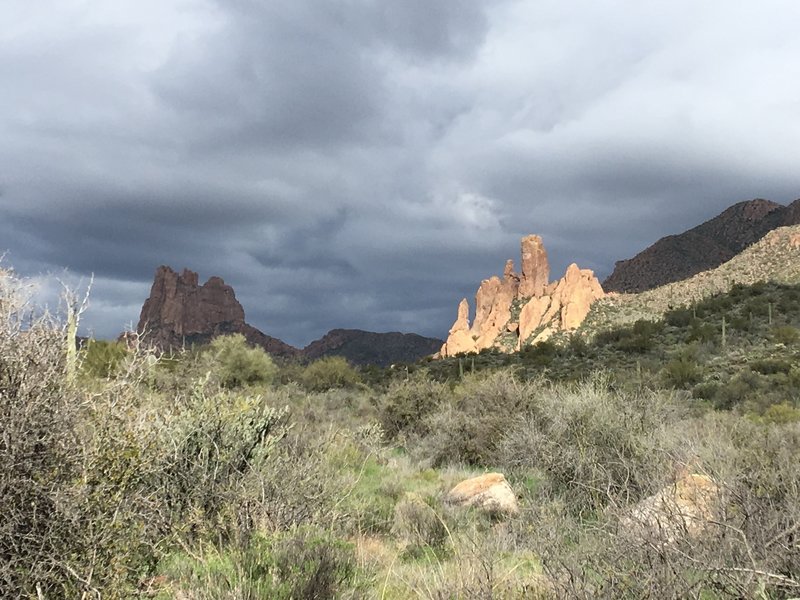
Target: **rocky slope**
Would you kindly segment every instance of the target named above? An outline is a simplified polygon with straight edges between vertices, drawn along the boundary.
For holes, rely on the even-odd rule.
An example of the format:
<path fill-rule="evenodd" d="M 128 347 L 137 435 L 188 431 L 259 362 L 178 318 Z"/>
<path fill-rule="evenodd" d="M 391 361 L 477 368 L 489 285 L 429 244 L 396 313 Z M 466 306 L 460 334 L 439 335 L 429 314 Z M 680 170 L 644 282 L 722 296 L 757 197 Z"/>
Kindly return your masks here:
<path fill-rule="evenodd" d="M 665 311 L 682 306 L 688 306 L 707 297 L 730 290 L 736 284 L 750 285 L 760 281 L 791 285 L 800 284 L 800 224 L 774 229 L 760 240 L 717 268 L 699 273 L 689 278 L 637 294 L 609 294 L 603 299 L 593 304 L 589 315 L 582 325 L 582 330 L 590 333 L 632 323 L 640 319 L 654 320 L 660 318 Z"/>
<path fill-rule="evenodd" d="M 241 333 L 251 344 L 261 347 L 275 356 L 303 361 L 334 355 L 345 356 L 352 364 L 368 364 L 387 365 L 398 362 L 411 362 L 435 352 L 442 345 L 442 340 L 422 337 L 415 334 L 383 333 L 336 329 L 301 350 L 266 334 L 246 323 L 244 309 L 235 297 L 234 290 L 219 277 L 213 277 L 200 286 L 197 273 L 185 269 L 181 274 L 166 266 L 157 268 L 150 294 L 142 308 L 137 330 L 147 342 L 165 350 L 205 344 L 218 335 Z"/>
<path fill-rule="evenodd" d="M 605 295 L 592 270 L 580 269 L 574 263 L 570 265 L 564 277 L 549 283 L 549 262 L 541 237 L 532 234 L 521 240 L 521 274 L 515 274 L 513 260 L 507 261 L 502 279 L 496 276 L 482 282 L 477 292 L 475 317 L 471 325 L 469 319 L 469 302 L 464 298 L 459 305 L 457 318 L 439 355 L 444 357 L 494 348 L 509 352 L 519 350 L 522 346 L 547 339 L 557 331 L 572 330 L 580 325 L 588 313 L 593 302 Z"/>
<path fill-rule="evenodd" d="M 603 283 L 603 289 L 607 292 L 640 292 L 685 279 L 699 273 L 716 267 L 729 260 L 776 228 L 789 225 L 800 224 L 800 199 L 787 206 L 761 199 L 757 199 L 732 205 L 716 217 L 684 233 L 663 238 L 631 259 L 618 261 L 613 272 Z"/>

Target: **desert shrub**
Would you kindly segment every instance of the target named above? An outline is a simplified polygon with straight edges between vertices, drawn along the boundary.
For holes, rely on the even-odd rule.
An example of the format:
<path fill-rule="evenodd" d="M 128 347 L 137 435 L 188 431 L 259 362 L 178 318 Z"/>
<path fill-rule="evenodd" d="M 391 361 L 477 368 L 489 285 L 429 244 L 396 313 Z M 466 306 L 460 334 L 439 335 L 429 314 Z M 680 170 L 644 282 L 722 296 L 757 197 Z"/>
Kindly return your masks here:
<path fill-rule="evenodd" d="M 211 343 L 207 355 L 207 364 L 211 371 L 212 375 L 223 388 L 234 388 L 249 384 L 270 384 L 277 373 L 277 369 L 271 357 L 263 349 L 249 346 L 243 335 L 239 334 L 217 337 Z"/>
<path fill-rule="evenodd" d="M 425 419 L 450 397 L 450 389 L 446 384 L 435 381 L 429 378 L 426 372 L 422 371 L 405 380 L 396 380 L 392 382 L 387 390 L 377 399 L 378 409 L 378 417 L 386 436 L 390 439 L 395 438 L 401 434 L 422 436 L 428 433 L 428 425 Z"/>
<path fill-rule="evenodd" d="M 93 339 L 88 341 L 81 354 L 81 370 L 86 374 L 92 377 L 101 378 L 108 378 L 117 375 L 127 355 L 127 349 L 124 343 L 120 342 Z"/>
<path fill-rule="evenodd" d="M 575 356 L 581 358 L 585 357 L 589 352 L 589 345 L 585 337 L 579 333 L 575 332 L 569 336 L 567 344 L 570 352 Z"/>
<path fill-rule="evenodd" d="M 163 565 L 163 571 L 172 582 L 171 587 L 186 596 L 200 600 L 266 598 L 277 600 L 290 600 L 302 598 L 321 599 L 335 598 L 354 584 L 357 572 L 353 546 L 321 529 L 305 527 L 272 536 L 255 535 L 242 547 L 227 547 L 204 558 L 175 555 Z"/>
<path fill-rule="evenodd" d="M 37 319 L 30 314 L 22 283 L 7 272 L 0 272 L 0 511 L 3 515 L 0 531 L 0 597 L 36 597 L 36 585 L 48 595 L 75 594 L 78 584 L 66 570 L 62 560 L 77 547 L 80 534 L 74 529 L 73 516 L 62 504 L 63 492 L 78 471 L 78 396 L 65 384 L 65 335 L 57 323 L 45 316 Z"/>
<path fill-rule="evenodd" d="M 687 341 L 706 342 L 712 342 L 717 338 L 721 330 L 721 325 L 717 326 L 718 325 L 705 322 L 700 319 L 693 319 L 687 333 Z"/>
<path fill-rule="evenodd" d="M 683 349 L 667 362 L 662 372 L 662 378 L 666 386 L 677 388 L 684 388 L 697 383 L 702 380 L 703 376 L 702 368 L 699 365 L 697 350 L 691 346 Z"/>
<path fill-rule="evenodd" d="M 791 369 L 791 363 L 778 359 L 762 359 L 758 360 L 750 361 L 750 369 L 763 375 L 772 375 L 781 373 L 788 374 Z"/>
<path fill-rule="evenodd" d="M 691 310 L 687 308 L 678 308 L 670 311 L 665 314 L 665 322 L 671 326 L 681 328 L 688 327 L 692 320 L 693 316 Z"/>
<path fill-rule="evenodd" d="M 795 344 L 800 338 L 800 331 L 796 327 L 788 326 L 780 326 L 772 329 L 771 334 L 772 340 L 776 343 L 791 345 Z"/>
<path fill-rule="evenodd" d="M 558 347 L 551 340 L 546 340 L 524 347 L 520 353 L 520 358 L 523 364 L 528 363 L 536 366 L 545 367 L 551 365 L 558 353 Z"/>
<path fill-rule="evenodd" d="M 767 408 L 762 417 L 763 422 L 773 424 L 784 424 L 800 422 L 800 410 L 786 402 L 774 404 Z"/>
<path fill-rule="evenodd" d="M 631 496 L 631 503 L 613 502 L 586 526 L 584 515 L 569 514 L 557 501 L 542 501 L 532 508 L 530 536 L 535 547 L 541 549 L 543 562 L 556 597 L 585 598 L 683 598 L 688 596 L 718 598 L 791 598 L 798 585 L 800 551 L 794 541 L 799 520 L 800 469 L 794 456 L 798 449 L 800 427 L 796 424 L 778 426 L 756 423 L 729 413 L 711 413 L 701 418 L 688 420 L 664 419 L 663 441 L 673 445 L 678 444 L 692 457 L 693 468 L 709 475 L 721 487 L 714 516 L 698 534 L 681 534 L 666 543 L 659 530 L 639 531 L 625 521 L 637 497 Z"/>
<path fill-rule="evenodd" d="M 512 425 L 503 436 L 496 453 L 496 463 L 510 472 L 540 473 L 544 476 L 540 492 L 565 498 L 571 510 L 578 512 L 594 511 L 613 503 L 641 497 L 663 476 L 672 447 L 666 448 L 661 445 L 660 431 L 665 421 L 675 421 L 686 411 L 673 396 L 664 392 L 639 391 L 627 393 L 611 392 L 605 379 L 599 375 L 595 379 L 572 385 L 542 385 L 536 390 L 529 411 L 516 415 Z"/>
<path fill-rule="evenodd" d="M 713 403 L 714 407 L 720 410 L 729 410 L 738 405 L 746 401 L 755 391 L 759 389 L 759 379 L 758 375 L 752 372 L 742 372 L 724 383 L 720 384 L 713 397 Z"/>
<path fill-rule="evenodd" d="M 440 558 L 446 553 L 449 531 L 441 515 L 441 507 L 437 507 L 431 499 L 425 499 L 416 494 L 409 494 L 395 505 L 391 534 L 400 544 L 406 557 L 417 558 L 430 551 Z"/>
<path fill-rule="evenodd" d="M 236 506 L 231 502 L 237 495 L 244 480 L 251 471 L 265 468 L 277 441 L 285 436 L 288 425 L 288 408 L 276 409 L 261 396 L 247 396 L 231 393 L 209 394 L 203 382 L 199 382 L 185 400 L 180 414 L 169 426 L 166 440 L 172 452 L 165 456 L 158 474 L 158 488 L 163 510 L 172 526 L 186 529 L 189 534 L 202 535 L 209 529 L 219 532 L 231 516 L 223 513 Z"/>
<path fill-rule="evenodd" d="M 304 388 L 310 391 L 324 391 L 335 388 L 343 388 L 355 386 L 361 382 L 361 377 L 354 367 L 348 363 L 344 357 L 336 356 L 329 356 L 317 360 L 311 363 L 302 370 L 299 379 Z"/>
<path fill-rule="evenodd" d="M 484 375 L 466 377 L 453 393 L 453 400 L 444 404 L 427 419 L 428 436 L 415 451 L 435 466 L 461 463 L 484 466 L 492 464 L 497 446 L 506 430 L 527 408 L 532 399 L 531 392 L 537 384 L 520 382 L 511 370 L 504 370 Z"/>

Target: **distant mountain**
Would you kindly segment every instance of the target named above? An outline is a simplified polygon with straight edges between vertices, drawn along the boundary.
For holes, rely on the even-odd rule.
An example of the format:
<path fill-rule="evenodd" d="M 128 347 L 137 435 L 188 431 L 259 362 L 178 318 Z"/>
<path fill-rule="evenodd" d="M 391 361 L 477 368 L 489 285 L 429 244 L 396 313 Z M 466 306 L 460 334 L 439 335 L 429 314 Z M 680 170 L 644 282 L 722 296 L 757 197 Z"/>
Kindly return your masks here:
<path fill-rule="evenodd" d="M 602 284 L 604 291 L 627 292 L 639 292 L 688 278 L 696 274 L 719 266 L 762 238 L 769 232 L 781 226 L 800 224 L 800 199 L 787 207 L 761 198 L 733 205 L 714 218 L 683 233 L 664 237 L 631 259 L 618 261 L 613 272 Z"/>
<path fill-rule="evenodd" d="M 156 270 L 150 296 L 144 301 L 137 329 L 146 342 L 165 350 L 206 344 L 219 335 L 240 333 L 251 343 L 280 358 L 305 361 L 333 355 L 343 356 L 354 364 L 374 364 L 383 366 L 398 362 L 411 362 L 436 352 L 444 341 L 413 334 L 393 333 L 376 333 L 357 330 L 335 329 L 302 350 L 266 334 L 246 323 L 244 309 L 235 296 L 234 289 L 218 277 L 211 277 L 204 285 L 199 285 L 198 274 L 186 269 L 180 274 L 165 265 Z"/>
<path fill-rule="evenodd" d="M 354 364 L 371 364 L 386 366 L 400 362 L 413 362 L 421 358 L 435 353 L 443 344 L 443 340 L 416 335 L 396 332 L 384 333 L 377 333 L 352 329 L 334 329 L 321 338 L 306 346 L 301 352 L 302 359 L 313 360 L 327 356 L 342 356 Z"/>

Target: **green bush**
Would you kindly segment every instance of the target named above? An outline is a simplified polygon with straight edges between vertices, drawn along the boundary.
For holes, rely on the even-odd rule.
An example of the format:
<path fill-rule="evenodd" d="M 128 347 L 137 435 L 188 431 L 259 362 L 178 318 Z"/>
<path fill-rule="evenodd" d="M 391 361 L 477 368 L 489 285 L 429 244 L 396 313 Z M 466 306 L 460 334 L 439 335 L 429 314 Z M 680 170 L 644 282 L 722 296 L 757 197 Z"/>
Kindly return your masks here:
<path fill-rule="evenodd" d="M 687 308 L 680 308 L 669 311 L 665 315 L 665 320 L 668 325 L 679 328 L 683 328 L 688 327 L 692 320 L 693 316 L 691 310 Z"/>
<path fill-rule="evenodd" d="M 260 470 L 271 457 L 276 442 L 285 436 L 288 426 L 288 409 L 274 409 L 264 398 L 225 394 L 209 395 L 201 382 L 187 398 L 179 416 L 171 424 L 167 433 L 171 450 L 158 471 L 158 487 L 163 511 L 172 525 L 186 528 L 189 533 L 202 535 L 207 524 L 213 529 L 221 528 L 220 519 L 225 511 L 231 508 L 230 502 L 250 472 Z M 200 521 L 193 520 L 198 516 L 202 517 Z"/>
<path fill-rule="evenodd" d="M 701 367 L 698 363 L 697 352 L 695 348 L 691 347 L 687 347 L 680 351 L 677 355 L 667 362 L 662 371 L 662 378 L 666 386 L 682 389 L 698 383 L 703 379 L 703 371 Z"/>
<path fill-rule="evenodd" d="M 330 356 L 316 360 L 305 367 L 300 375 L 300 384 L 309 391 L 324 391 L 336 388 L 354 387 L 361 382 L 361 377 L 352 365 L 350 365 L 344 357 L 336 356 Z"/>
<path fill-rule="evenodd" d="M 523 364 L 531 364 L 536 366 L 545 367 L 551 365 L 558 353 L 558 349 L 554 342 L 549 340 L 545 340 L 532 345 L 526 346 L 520 351 L 520 357 Z"/>
<path fill-rule="evenodd" d="M 446 384 L 434 381 L 429 378 L 426 372 L 422 371 L 415 374 L 406 380 L 397 380 L 391 383 L 388 389 L 378 400 L 378 417 L 384 432 L 389 439 L 395 438 L 402 433 L 420 436 L 427 434 L 429 430 L 426 420 L 431 413 L 438 409 L 441 404 L 450 398 L 450 389 Z"/>
<path fill-rule="evenodd" d="M 207 353 L 207 364 L 215 378 L 222 387 L 235 388 L 250 384 L 270 384 L 277 374 L 277 369 L 271 357 L 263 349 L 249 346 L 243 335 L 238 334 L 227 336 L 220 336 L 213 340 Z"/>
<path fill-rule="evenodd" d="M 118 372 L 128 353 L 124 343 L 116 341 L 96 340 L 93 339 L 88 341 L 81 354 L 80 361 L 82 371 L 89 376 L 99 378 L 107 378 L 114 377 Z"/>
<path fill-rule="evenodd" d="M 784 424 L 800 422 L 800 410 L 786 402 L 778 404 L 775 404 L 767 408 L 762 417 L 763 421 L 766 423 L 779 424 L 779 425 Z"/>
<path fill-rule="evenodd" d="M 750 369 L 763 375 L 773 375 L 781 373 L 786 374 L 790 372 L 792 365 L 786 361 L 777 359 L 763 359 L 759 360 L 755 360 L 750 363 Z"/>
<path fill-rule="evenodd" d="M 789 346 L 797 343 L 800 338 L 800 331 L 796 327 L 788 326 L 780 326 L 772 329 L 771 336 L 774 342 Z"/>
<path fill-rule="evenodd" d="M 736 406 L 746 401 L 754 391 L 758 389 L 759 385 L 759 380 L 757 374 L 743 372 L 724 383 L 720 384 L 713 397 L 713 403 L 714 407 L 720 410 L 729 410 Z"/>
<path fill-rule="evenodd" d="M 532 391 L 537 384 L 521 382 L 511 370 L 505 370 L 489 374 L 466 377 L 453 393 L 453 400 L 444 404 L 425 421 L 430 435 L 414 450 L 435 466 L 464 463 L 479 466 L 493 465 L 496 450 L 504 432 L 527 410 L 531 402 L 535 401 Z"/>

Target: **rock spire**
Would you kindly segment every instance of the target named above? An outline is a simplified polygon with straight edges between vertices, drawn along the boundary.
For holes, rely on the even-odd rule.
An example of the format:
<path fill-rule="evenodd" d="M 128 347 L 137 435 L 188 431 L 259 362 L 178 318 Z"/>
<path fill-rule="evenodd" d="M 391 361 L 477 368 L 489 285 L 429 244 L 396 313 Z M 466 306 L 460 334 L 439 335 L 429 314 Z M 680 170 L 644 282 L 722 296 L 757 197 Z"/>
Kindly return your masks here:
<path fill-rule="evenodd" d="M 515 274 L 512 260 L 507 261 L 502 279 L 496 276 L 482 281 L 476 294 L 476 308 L 474 321 L 470 327 L 468 299 L 463 299 L 459 305 L 457 318 L 439 355 L 450 356 L 466 352 L 477 352 L 489 348 L 497 348 L 504 351 L 515 351 L 525 345 L 546 339 L 558 331 L 577 329 L 588 314 L 591 304 L 605 295 L 592 270 L 578 268 L 575 264 L 570 265 L 563 278 L 549 283 L 549 262 L 541 237 L 530 234 L 521 240 L 521 274 Z"/>

